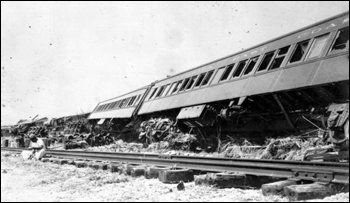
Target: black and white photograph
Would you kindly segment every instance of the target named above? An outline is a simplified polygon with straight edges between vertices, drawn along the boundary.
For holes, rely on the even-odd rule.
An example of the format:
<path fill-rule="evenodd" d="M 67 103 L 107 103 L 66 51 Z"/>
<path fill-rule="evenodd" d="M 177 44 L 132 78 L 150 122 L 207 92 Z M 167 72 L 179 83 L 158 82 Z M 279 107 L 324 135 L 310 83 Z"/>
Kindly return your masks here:
<path fill-rule="evenodd" d="M 349 202 L 349 1 L 1 1 L 1 202 Z"/>

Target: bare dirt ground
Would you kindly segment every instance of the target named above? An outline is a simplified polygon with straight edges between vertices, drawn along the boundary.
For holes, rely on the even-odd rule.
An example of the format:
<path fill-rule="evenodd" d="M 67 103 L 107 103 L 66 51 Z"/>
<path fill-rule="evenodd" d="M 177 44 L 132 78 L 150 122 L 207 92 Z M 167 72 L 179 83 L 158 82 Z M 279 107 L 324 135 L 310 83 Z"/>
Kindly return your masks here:
<path fill-rule="evenodd" d="M 188 201 L 225 202 L 284 202 L 288 201 L 286 197 L 272 196 L 263 196 L 260 190 L 224 189 L 219 189 L 207 186 L 197 186 L 192 183 L 185 183 L 185 191 L 178 191 L 175 184 L 164 184 L 156 179 L 148 180 L 143 177 L 135 178 L 121 174 L 113 173 L 86 168 L 81 169 L 74 166 L 64 165 L 62 166 L 50 163 L 44 163 L 36 161 L 22 161 L 20 157 L 9 156 L 10 154 L 5 152 L 1 152 L 1 202 L 13 201 L 18 202 L 68 201 L 91 202 L 91 201 L 126 202 L 154 201 L 158 202 L 169 201 L 180 201 L 184 202 Z M 349 202 L 349 193 L 342 193 L 319 201 Z"/>

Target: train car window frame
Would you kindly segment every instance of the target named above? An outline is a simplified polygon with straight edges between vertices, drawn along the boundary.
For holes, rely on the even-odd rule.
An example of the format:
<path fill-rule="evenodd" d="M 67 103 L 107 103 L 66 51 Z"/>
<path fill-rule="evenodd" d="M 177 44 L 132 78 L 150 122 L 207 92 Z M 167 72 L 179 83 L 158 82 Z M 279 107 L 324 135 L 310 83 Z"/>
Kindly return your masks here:
<path fill-rule="evenodd" d="M 270 52 L 266 53 L 265 53 L 257 68 L 257 71 L 255 72 L 259 73 L 265 71 L 267 71 L 269 68 L 273 60 L 275 55 L 277 52 L 277 50 L 273 51 Z M 268 63 L 265 63 L 265 59 L 266 60 L 268 59 Z M 264 69 L 261 69 L 261 68 L 264 63 Z M 270 58 L 267 58 L 268 55 Z"/>
<path fill-rule="evenodd" d="M 328 34 L 325 34 L 315 37 L 312 42 L 309 50 L 306 56 L 306 60 L 309 60 L 317 58 L 322 56 L 330 38 L 330 33 L 326 33 Z"/>
<path fill-rule="evenodd" d="M 248 64 L 243 72 L 243 73 L 242 77 L 243 76 L 249 75 L 254 73 L 254 70 L 255 68 L 258 64 L 260 57 L 261 56 L 257 56 L 252 58 L 251 58 L 248 63 Z M 254 59 L 255 60 L 256 60 L 254 65 L 252 67 L 250 66 Z M 250 67 L 250 70 L 247 74 L 247 72 L 249 69 Z"/>
<path fill-rule="evenodd" d="M 112 102 L 112 104 L 110 108 L 110 109 L 114 109 L 115 105 L 116 105 L 117 101 L 113 101 L 115 102 Z"/>
<path fill-rule="evenodd" d="M 230 77 L 233 71 L 236 64 L 237 63 L 233 63 L 233 64 L 228 65 L 225 70 L 225 71 L 220 79 L 219 83 L 220 82 L 227 81 Z"/>
<path fill-rule="evenodd" d="M 177 93 L 179 90 L 183 82 L 183 80 L 181 80 L 177 82 L 174 88 L 172 94 L 171 92 L 172 95 Z"/>
<path fill-rule="evenodd" d="M 185 79 L 184 80 L 178 92 L 180 92 L 184 91 L 189 82 L 191 77 Z"/>
<path fill-rule="evenodd" d="M 103 111 L 104 105 L 101 105 L 99 109 L 99 111 Z"/>
<path fill-rule="evenodd" d="M 211 82 L 211 84 L 215 84 L 220 82 L 220 80 L 226 69 L 226 66 L 223 66 L 225 67 L 218 68 L 215 73 L 214 77 Z"/>
<path fill-rule="evenodd" d="M 344 52 L 349 51 L 349 27 L 346 27 L 338 30 L 334 40 L 329 51 L 328 55 L 332 55 Z M 346 32 L 345 32 L 344 36 L 347 37 L 347 41 L 346 43 L 339 44 L 341 45 L 336 45 L 341 36 L 342 32 L 342 31 L 346 31 L 347 29 L 347 35 Z M 345 48 L 343 49 L 335 49 L 335 45 L 336 46 L 344 45 L 345 44 Z"/>
<path fill-rule="evenodd" d="M 168 90 L 169 92 L 170 84 L 164 85 L 165 87 L 165 88 L 163 92 L 160 96 L 161 97 L 165 97 L 163 96 L 167 95 Z"/>
<path fill-rule="evenodd" d="M 161 86 L 158 91 L 155 97 L 154 96 L 155 99 L 160 97 L 163 92 L 165 88 L 165 86 Z"/>
<path fill-rule="evenodd" d="M 133 105 L 136 105 L 139 100 L 140 100 L 141 94 L 139 94 L 136 99 Z"/>
<path fill-rule="evenodd" d="M 248 63 L 247 64 L 248 60 L 243 60 L 241 61 L 240 61 L 235 69 L 234 73 L 232 74 L 231 79 L 235 79 L 241 77 L 241 74 L 242 76 L 244 70 Z M 237 72 L 239 72 L 239 75 L 236 75 Z M 241 64 L 244 64 L 242 67 Z"/>
<path fill-rule="evenodd" d="M 290 57 L 288 64 L 293 64 L 298 63 L 304 61 L 305 58 L 311 45 L 311 39 L 308 39 L 297 43 L 296 44 L 294 48 L 293 52 Z M 299 45 L 304 44 L 302 43 L 307 43 L 307 44 L 304 49 L 301 57 L 299 57 L 299 60 L 293 61 L 291 60 L 293 59 L 295 55 L 297 50 L 299 49 Z"/>
<path fill-rule="evenodd" d="M 100 112 L 102 107 L 102 105 L 98 106 L 98 108 L 96 110 L 96 112 Z"/>
<path fill-rule="evenodd" d="M 122 108 L 123 104 L 124 106 L 125 99 L 122 99 L 118 107 L 119 109 Z"/>
<path fill-rule="evenodd" d="M 134 101 L 136 96 L 132 96 L 127 106 L 131 106 Z"/>
<path fill-rule="evenodd" d="M 126 107 L 130 99 L 130 97 L 126 98 L 126 100 L 123 105 L 122 108 Z"/>
<path fill-rule="evenodd" d="M 185 91 L 192 89 L 198 76 L 199 75 L 194 75 L 196 76 L 192 76 L 189 81 L 186 87 L 185 86 Z"/>
<path fill-rule="evenodd" d="M 205 77 L 207 72 L 199 74 L 199 76 L 195 82 L 194 85 L 194 89 L 199 88 Z"/>
<path fill-rule="evenodd" d="M 173 82 L 170 87 L 169 91 L 167 92 L 166 96 L 171 95 L 174 89 L 175 88 L 178 81 L 174 82 Z"/>
<path fill-rule="evenodd" d="M 102 104 L 100 111 L 104 111 L 105 106 L 106 108 L 105 103 L 103 106 Z"/>
<path fill-rule="evenodd" d="M 108 106 L 108 102 L 107 104 L 104 104 L 103 112 L 104 111 L 106 111 Z"/>
<path fill-rule="evenodd" d="M 113 109 L 117 109 L 118 108 L 121 101 L 122 100 L 118 100 L 116 103 L 116 104 Z"/>
<path fill-rule="evenodd" d="M 203 87 L 209 85 L 214 74 L 214 70 L 210 70 L 212 71 L 208 71 L 205 77 L 202 82 L 200 87 Z"/>
<path fill-rule="evenodd" d="M 286 60 L 286 56 L 287 56 L 290 50 L 291 46 L 292 45 L 287 45 L 289 46 L 285 46 L 277 50 L 275 55 L 273 59 L 271 64 L 269 65 L 269 69 L 267 70 L 273 70 L 278 69 L 285 66 L 285 65 L 284 61 Z M 280 53 L 282 52 L 280 51 L 286 51 L 284 52 Z M 278 64 L 276 67 L 275 64 Z"/>
<path fill-rule="evenodd" d="M 159 88 L 153 88 L 152 94 L 151 92 L 149 99 L 148 97 L 148 101 L 149 100 L 153 99 L 152 98 L 155 94 L 158 89 Z"/>

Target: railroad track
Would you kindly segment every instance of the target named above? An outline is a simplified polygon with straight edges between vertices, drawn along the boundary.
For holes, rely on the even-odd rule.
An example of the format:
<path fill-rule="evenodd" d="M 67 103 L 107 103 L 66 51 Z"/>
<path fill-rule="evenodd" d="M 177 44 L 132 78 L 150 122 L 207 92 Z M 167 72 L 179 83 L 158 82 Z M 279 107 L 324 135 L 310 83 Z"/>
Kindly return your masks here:
<path fill-rule="evenodd" d="M 81 161 L 103 161 L 111 163 L 123 163 L 139 165 L 144 165 L 162 167 L 169 167 L 181 169 L 189 169 L 199 171 L 225 173 L 236 173 L 238 172 L 246 175 L 263 176 L 278 178 L 301 181 L 317 182 L 327 184 L 337 184 L 348 185 L 349 169 L 349 163 L 325 162 L 286 161 L 270 160 L 242 159 L 217 158 L 213 157 L 178 156 L 154 154 L 128 153 L 112 153 L 104 152 L 76 151 L 47 150 L 46 156 L 48 156 L 63 159 L 67 159 Z M 20 152 L 24 149 L 14 148 L 1 148 L 2 151 Z"/>

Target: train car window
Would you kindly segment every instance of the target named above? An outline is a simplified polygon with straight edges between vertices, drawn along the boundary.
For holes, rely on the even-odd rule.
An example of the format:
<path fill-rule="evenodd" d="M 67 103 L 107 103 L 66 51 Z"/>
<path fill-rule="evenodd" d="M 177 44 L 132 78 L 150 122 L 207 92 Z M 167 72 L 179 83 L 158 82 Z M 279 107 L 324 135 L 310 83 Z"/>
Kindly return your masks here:
<path fill-rule="evenodd" d="M 126 107 L 128 107 L 133 97 L 129 97 L 125 106 Z"/>
<path fill-rule="evenodd" d="M 111 109 L 113 109 L 115 106 L 117 102 L 116 100 L 115 102 L 113 102 L 110 108 Z"/>
<path fill-rule="evenodd" d="M 349 50 L 349 29 L 347 26 L 347 28 L 340 30 L 337 34 L 336 39 L 331 49 L 330 54 L 333 54 Z"/>
<path fill-rule="evenodd" d="M 323 36 L 316 37 L 312 44 L 309 52 L 306 58 L 309 59 L 317 57 L 319 57 L 322 53 L 327 43 L 329 38 L 329 34 L 325 34 L 327 35 L 321 35 Z"/>
<path fill-rule="evenodd" d="M 170 87 L 170 84 L 167 84 L 165 87 L 165 88 L 161 96 L 162 97 L 166 95 Z"/>
<path fill-rule="evenodd" d="M 213 75 L 214 71 L 214 70 L 210 71 L 209 71 L 206 76 L 205 79 L 204 79 L 202 84 L 200 85 L 203 86 L 204 86 L 208 84 Z"/>
<path fill-rule="evenodd" d="M 125 99 L 123 99 L 120 103 L 118 107 L 120 108 L 124 105 Z"/>
<path fill-rule="evenodd" d="M 206 74 L 207 73 L 203 73 L 199 75 L 199 77 L 196 82 L 194 87 L 197 88 L 195 87 L 199 87 L 203 80 Z"/>
<path fill-rule="evenodd" d="M 183 83 L 179 91 L 180 92 L 184 90 L 188 83 L 190 79 L 191 78 L 186 78 Z"/>
<path fill-rule="evenodd" d="M 164 86 L 160 87 L 160 88 L 158 92 L 155 97 L 156 98 L 160 97 L 160 96 L 163 92 L 165 88 L 165 86 Z"/>
<path fill-rule="evenodd" d="M 102 107 L 103 106 L 99 106 L 96 111 L 98 112 L 101 111 Z"/>
<path fill-rule="evenodd" d="M 118 108 L 119 105 L 121 101 L 119 99 L 116 103 L 116 106 L 115 104 L 114 109 Z"/>
<path fill-rule="evenodd" d="M 101 111 L 103 111 L 105 109 L 106 105 L 105 104 L 101 106 Z"/>
<path fill-rule="evenodd" d="M 184 89 L 187 90 L 188 90 L 192 88 L 196 79 L 198 76 L 193 76 L 190 80 L 186 88 Z"/>
<path fill-rule="evenodd" d="M 141 95 L 137 95 L 137 96 L 133 104 L 132 103 L 133 106 L 137 104 L 138 100 L 139 100 Z"/>
<path fill-rule="evenodd" d="M 271 52 L 266 54 L 265 55 L 257 71 L 259 72 L 262 71 L 267 70 L 270 64 L 270 62 L 271 62 L 275 52 Z"/>
<path fill-rule="evenodd" d="M 221 67 L 223 68 L 219 68 L 214 77 L 211 83 L 211 84 L 215 84 L 219 82 L 220 78 L 221 78 L 223 73 L 224 73 L 225 69 L 225 67 Z"/>
<path fill-rule="evenodd" d="M 297 44 L 293 54 L 290 60 L 290 63 L 298 62 L 302 60 L 307 50 L 306 50 L 309 44 L 310 40 L 311 39 L 304 41 Z"/>
<path fill-rule="evenodd" d="M 130 100 L 128 104 L 128 106 L 131 106 L 134 101 L 136 97 L 137 96 L 133 96 Z"/>
<path fill-rule="evenodd" d="M 112 102 L 109 108 L 109 109 L 113 109 L 116 103 L 117 102 Z"/>
<path fill-rule="evenodd" d="M 175 86 L 175 87 L 172 92 L 171 94 L 173 94 L 177 92 L 181 86 L 181 85 L 183 81 L 183 80 L 179 81 L 178 81 Z"/>
<path fill-rule="evenodd" d="M 287 47 L 284 47 L 278 50 L 277 54 L 274 59 L 271 65 L 270 66 L 270 70 L 273 70 L 281 67 L 284 60 L 289 50 L 290 46 L 285 46 Z"/>
<path fill-rule="evenodd" d="M 223 81 L 227 80 L 232 71 L 235 64 L 232 64 L 228 66 L 225 71 L 221 79 L 219 80 L 222 81 Z"/>
<path fill-rule="evenodd" d="M 149 100 L 151 100 L 154 95 L 156 92 L 158 88 L 154 88 L 153 91 L 148 99 Z"/>
<path fill-rule="evenodd" d="M 168 95 L 172 94 L 174 89 L 176 86 L 177 82 L 174 82 L 171 86 L 167 94 Z"/>
<path fill-rule="evenodd" d="M 243 61 L 242 61 L 238 64 L 237 68 L 234 73 L 232 77 L 232 78 L 236 78 L 240 76 L 243 70 L 247 63 L 247 60 Z"/>
<path fill-rule="evenodd" d="M 252 58 L 249 62 L 249 63 L 243 75 L 247 75 L 251 73 L 253 70 L 255 66 L 256 65 L 259 58 L 260 57 L 254 57 L 256 58 Z"/>
<path fill-rule="evenodd" d="M 108 106 L 108 104 L 105 104 L 103 109 L 104 111 L 107 110 Z"/>
<path fill-rule="evenodd" d="M 130 99 L 130 97 L 126 99 L 122 107 L 122 108 L 126 107 Z"/>

